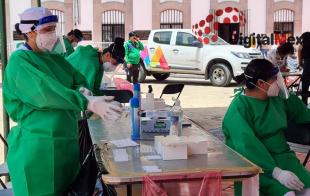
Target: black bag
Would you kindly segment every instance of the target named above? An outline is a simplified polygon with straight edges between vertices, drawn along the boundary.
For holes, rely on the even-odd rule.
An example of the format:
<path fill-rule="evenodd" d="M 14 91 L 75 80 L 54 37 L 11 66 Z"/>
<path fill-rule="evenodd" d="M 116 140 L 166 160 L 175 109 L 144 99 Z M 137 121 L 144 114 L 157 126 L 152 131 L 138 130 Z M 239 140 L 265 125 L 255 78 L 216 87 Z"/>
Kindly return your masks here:
<path fill-rule="evenodd" d="M 297 124 L 293 122 L 288 122 L 288 126 L 286 130 L 284 130 L 284 134 L 288 142 L 290 142 L 305 145 L 310 145 L 310 123 L 304 124 Z"/>
<path fill-rule="evenodd" d="M 73 183 L 65 195 L 70 196 L 94 196 L 92 195 L 101 196 L 116 196 L 117 194 L 113 186 L 108 185 L 104 184 L 101 180 L 101 175 L 108 172 L 104 169 L 100 169 L 105 167 L 102 165 L 99 169 L 98 167 L 96 159 L 96 145 L 92 145 L 91 139 L 87 122 L 87 119 L 81 119 L 78 124 L 79 131 L 80 159 L 81 168 L 78 175 Z"/>

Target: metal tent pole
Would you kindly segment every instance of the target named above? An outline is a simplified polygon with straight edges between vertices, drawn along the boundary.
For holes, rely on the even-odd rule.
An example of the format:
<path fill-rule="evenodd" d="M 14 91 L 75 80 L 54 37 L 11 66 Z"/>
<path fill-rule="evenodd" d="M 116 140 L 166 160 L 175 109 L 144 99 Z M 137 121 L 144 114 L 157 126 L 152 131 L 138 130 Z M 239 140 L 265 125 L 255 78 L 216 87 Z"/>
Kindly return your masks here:
<path fill-rule="evenodd" d="M 2 71 L 2 85 L 3 83 L 4 73 L 7 63 L 7 43 L 6 24 L 6 15 L 5 4 L 5 0 L 0 0 L 0 42 L 1 47 L 0 54 L 1 52 Z M 9 118 L 7 113 L 5 109 L 3 104 L 2 103 L 3 115 L 3 136 L 6 140 L 9 130 L 10 127 L 9 122 Z M 7 148 L 4 144 L 4 160 L 6 160 L 7 150 Z M 2 100 L 4 100 L 3 97 L 3 92 L 2 95 Z"/>

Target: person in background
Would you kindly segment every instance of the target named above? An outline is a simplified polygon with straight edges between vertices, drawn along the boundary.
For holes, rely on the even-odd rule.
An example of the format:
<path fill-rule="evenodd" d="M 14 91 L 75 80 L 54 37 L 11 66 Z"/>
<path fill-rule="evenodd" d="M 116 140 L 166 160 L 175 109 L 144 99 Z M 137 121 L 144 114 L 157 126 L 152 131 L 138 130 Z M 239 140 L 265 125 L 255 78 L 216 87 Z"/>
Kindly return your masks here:
<path fill-rule="evenodd" d="M 118 119 L 121 115 L 122 108 L 119 102 L 113 101 L 113 97 L 101 96 L 96 97 L 84 94 L 80 90 L 88 88 L 85 78 L 60 55 L 51 52 L 57 41 L 56 28 L 58 17 L 52 14 L 50 10 L 42 7 L 36 7 L 25 10 L 20 16 L 20 23 L 15 25 L 16 31 L 24 35 L 26 42 L 11 54 L 3 79 L 3 100 L 5 108 L 12 120 L 18 124 L 12 127 L 8 136 L 8 151 L 7 162 L 15 196 L 36 195 L 44 195 L 55 196 L 64 195 L 77 177 L 80 169 L 79 150 L 78 119 L 76 114 L 87 109 L 97 114 L 102 118 L 114 120 Z"/>
<path fill-rule="evenodd" d="M 120 37 L 116 37 L 114 41 L 115 42 L 111 44 L 108 48 L 111 53 L 120 64 L 123 64 L 124 63 L 125 53 L 124 43 L 124 39 Z"/>
<path fill-rule="evenodd" d="M 66 53 L 62 55 L 64 55 L 65 58 L 74 52 L 74 47 L 76 47 L 78 43 L 82 41 L 84 37 L 83 36 L 82 32 L 78 29 L 73 29 L 75 30 L 71 30 L 67 35 L 68 36 L 63 36 L 64 43 L 66 51 Z"/>
<path fill-rule="evenodd" d="M 142 43 L 140 42 L 138 37 L 136 33 L 132 32 L 130 32 L 129 35 L 129 40 L 124 44 L 125 52 L 126 69 L 127 75 L 127 80 L 130 82 L 134 83 L 138 83 L 139 74 L 140 62 L 140 51 L 144 51 L 144 47 Z"/>
<path fill-rule="evenodd" d="M 301 35 L 302 40 L 301 44 L 298 49 L 298 57 L 299 67 L 300 65 L 303 69 L 303 71 L 301 79 L 302 83 L 302 98 L 303 102 L 307 105 L 308 103 L 308 99 L 307 92 L 309 91 L 310 81 L 310 32 L 306 32 Z"/>
<path fill-rule="evenodd" d="M 266 59 L 270 61 L 274 66 L 278 66 L 279 67 L 281 72 L 287 72 L 289 71 L 287 67 L 287 57 L 290 56 L 294 55 L 295 50 L 294 49 L 293 45 L 290 43 L 286 42 L 277 47 L 277 49 L 270 50 L 267 54 L 267 55 Z"/>
<path fill-rule="evenodd" d="M 104 72 L 110 72 L 114 70 L 119 63 L 118 58 L 112 52 L 110 48 L 106 48 L 101 52 L 89 45 L 87 46 L 80 46 L 69 56 L 65 59 L 74 67 L 85 77 L 88 83 L 89 89 L 94 95 L 103 95 L 100 92 L 100 87 Z"/>
<path fill-rule="evenodd" d="M 244 83 L 246 88 L 239 90 L 232 101 L 224 117 L 222 125 L 222 129 L 225 136 L 225 141 L 227 145 L 248 159 L 255 164 L 262 168 L 263 172 L 259 176 L 260 194 L 265 195 L 293 196 L 297 193 L 305 196 L 310 194 L 310 173 L 300 162 L 293 151 L 291 151 L 284 135 L 284 130 L 287 128 L 288 122 L 299 123 L 310 123 L 310 111 L 295 94 L 288 95 L 284 82 L 279 69 L 266 59 L 254 59 L 247 66 L 243 74 L 235 79 L 240 83 Z M 240 195 L 240 183 L 236 189 L 236 195 Z"/>

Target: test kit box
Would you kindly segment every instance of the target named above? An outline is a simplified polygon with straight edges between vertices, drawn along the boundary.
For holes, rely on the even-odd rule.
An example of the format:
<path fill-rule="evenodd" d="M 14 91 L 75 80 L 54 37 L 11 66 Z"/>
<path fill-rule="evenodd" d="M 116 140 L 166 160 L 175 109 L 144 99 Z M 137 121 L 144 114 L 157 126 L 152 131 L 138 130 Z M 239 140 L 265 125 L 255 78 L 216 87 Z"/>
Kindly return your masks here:
<path fill-rule="evenodd" d="M 188 151 L 187 144 L 181 141 L 179 137 L 175 136 L 169 136 L 165 137 L 161 136 L 155 136 L 155 140 L 154 145 L 155 143 L 155 149 L 157 152 L 157 153 L 161 155 L 163 160 L 170 160 L 187 159 Z"/>
<path fill-rule="evenodd" d="M 187 144 L 188 150 L 188 155 L 199 154 L 206 154 L 208 153 L 208 149 L 207 140 L 198 136 L 183 136 L 183 141 Z"/>
<path fill-rule="evenodd" d="M 168 137 L 160 136 L 155 136 L 155 139 L 154 143 L 156 152 L 162 156 L 163 160 L 167 160 L 188 159 L 186 158 L 190 155 L 199 154 L 207 154 L 208 152 L 207 142 L 206 138 L 203 138 L 199 136 L 166 136 Z"/>

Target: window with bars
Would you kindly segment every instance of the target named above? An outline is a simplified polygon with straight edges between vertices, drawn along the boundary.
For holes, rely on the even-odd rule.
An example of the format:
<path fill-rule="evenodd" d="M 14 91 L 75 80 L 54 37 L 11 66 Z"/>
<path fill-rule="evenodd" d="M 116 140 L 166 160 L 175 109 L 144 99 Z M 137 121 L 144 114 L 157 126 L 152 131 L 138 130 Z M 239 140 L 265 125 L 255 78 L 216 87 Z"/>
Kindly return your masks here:
<path fill-rule="evenodd" d="M 124 38 L 125 36 L 125 24 L 124 13 L 120 11 L 116 10 L 108 10 L 110 11 L 105 11 L 102 15 L 102 41 L 105 42 L 113 42 L 116 37 L 119 37 Z"/>
<path fill-rule="evenodd" d="M 168 9 L 160 13 L 160 28 L 163 29 L 182 29 L 183 27 L 183 14 L 181 11 L 172 9 Z"/>
<path fill-rule="evenodd" d="M 274 33 L 281 34 L 289 34 L 293 35 L 294 33 L 294 11 L 287 9 L 282 9 L 274 12 Z"/>
<path fill-rule="evenodd" d="M 56 9 L 50 9 L 50 11 L 51 11 L 53 15 L 57 15 L 58 17 L 58 26 L 57 31 L 59 32 L 56 32 L 62 35 L 65 35 L 64 28 L 65 23 L 64 18 L 64 12 L 61 11 Z"/>

